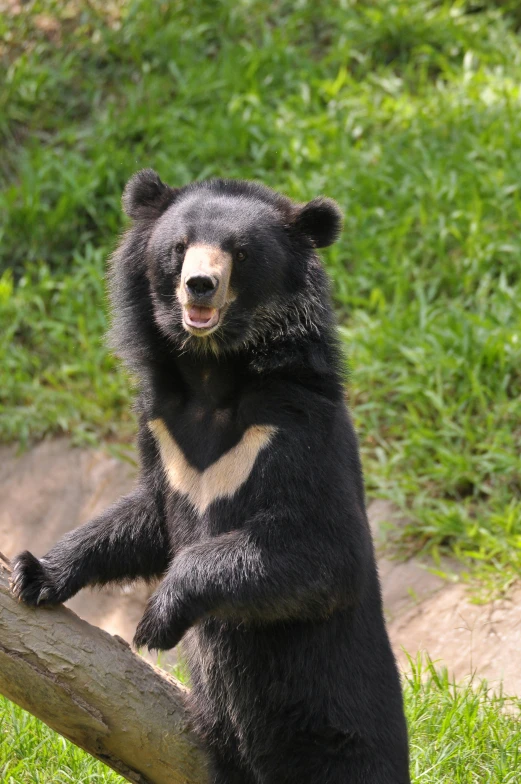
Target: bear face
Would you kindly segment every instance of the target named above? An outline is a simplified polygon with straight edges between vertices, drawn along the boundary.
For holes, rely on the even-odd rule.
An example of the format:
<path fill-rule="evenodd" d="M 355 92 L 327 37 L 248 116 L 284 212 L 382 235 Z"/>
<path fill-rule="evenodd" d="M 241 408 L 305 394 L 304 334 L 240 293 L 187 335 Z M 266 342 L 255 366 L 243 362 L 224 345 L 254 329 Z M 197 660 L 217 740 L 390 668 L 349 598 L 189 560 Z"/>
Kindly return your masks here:
<path fill-rule="evenodd" d="M 305 205 L 299 205 L 259 184 L 235 180 L 210 180 L 175 189 L 165 185 L 153 170 L 144 170 L 133 177 L 125 190 L 123 201 L 126 212 L 134 221 L 134 231 L 146 239 L 146 273 L 155 324 L 167 341 L 185 349 L 211 349 L 214 353 L 237 350 L 275 331 L 281 319 L 287 320 L 291 306 L 305 289 L 326 285 L 322 279 L 314 284 L 312 278 L 321 278 L 320 263 L 313 249 L 331 244 L 337 238 L 341 225 L 340 211 L 332 199 L 318 198 Z"/>

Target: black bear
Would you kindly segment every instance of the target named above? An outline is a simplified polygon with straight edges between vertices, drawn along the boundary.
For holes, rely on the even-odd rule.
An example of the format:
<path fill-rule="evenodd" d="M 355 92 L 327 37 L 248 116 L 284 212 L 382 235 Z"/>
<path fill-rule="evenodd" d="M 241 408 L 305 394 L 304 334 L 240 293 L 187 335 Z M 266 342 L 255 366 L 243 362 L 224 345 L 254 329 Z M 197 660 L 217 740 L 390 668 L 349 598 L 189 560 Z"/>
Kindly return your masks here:
<path fill-rule="evenodd" d="M 315 249 L 332 244 L 340 233 L 341 217 L 335 202 L 321 197 L 301 205 L 255 182 L 215 179 L 172 189 L 153 170 L 143 170 L 130 179 L 122 200 L 132 223 L 112 259 L 113 343 L 138 379 L 139 442 L 141 473 L 137 488 L 96 519 L 67 535 L 40 560 L 25 551 L 14 562 L 13 591 L 29 605 L 62 603 L 84 586 L 137 578 L 160 579 L 135 633 L 135 646 L 169 650 L 183 638 L 192 680 L 190 710 L 210 757 L 213 784 L 403 784 L 409 783 L 407 735 L 399 678 L 384 623 L 378 577 L 365 508 L 363 481 L 356 438 L 345 403 L 341 360 L 327 278 Z"/>

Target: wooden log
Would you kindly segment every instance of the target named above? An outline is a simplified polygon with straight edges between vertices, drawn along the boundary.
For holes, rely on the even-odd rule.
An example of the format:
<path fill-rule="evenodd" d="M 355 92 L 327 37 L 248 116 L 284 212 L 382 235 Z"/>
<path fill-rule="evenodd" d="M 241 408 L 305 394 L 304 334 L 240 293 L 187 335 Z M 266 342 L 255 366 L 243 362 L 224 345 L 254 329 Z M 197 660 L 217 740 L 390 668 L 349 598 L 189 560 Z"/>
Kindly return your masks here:
<path fill-rule="evenodd" d="M 29 608 L 14 597 L 9 589 L 10 562 L 0 554 L 0 693 L 30 712 L 66 738 L 112 768 L 128 780 L 137 784 L 204 784 L 208 779 L 204 755 L 191 729 L 183 702 L 188 690 L 167 673 L 149 664 L 131 650 L 126 642 L 91 625 L 63 606 L 52 608 Z"/>

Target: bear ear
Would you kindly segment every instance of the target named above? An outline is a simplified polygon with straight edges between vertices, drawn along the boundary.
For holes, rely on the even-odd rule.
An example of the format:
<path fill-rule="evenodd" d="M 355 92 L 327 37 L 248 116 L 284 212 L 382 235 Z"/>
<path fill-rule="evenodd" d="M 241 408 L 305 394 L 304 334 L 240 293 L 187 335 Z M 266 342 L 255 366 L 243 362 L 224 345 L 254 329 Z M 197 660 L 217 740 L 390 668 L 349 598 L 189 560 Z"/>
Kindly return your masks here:
<path fill-rule="evenodd" d="M 299 209 L 294 220 L 294 224 L 297 229 L 310 238 L 316 248 L 326 247 L 332 244 L 337 240 L 342 228 L 342 214 L 336 202 L 326 197 L 317 197 Z"/>
<path fill-rule="evenodd" d="M 157 173 L 151 169 L 143 169 L 134 174 L 128 182 L 123 192 L 122 201 L 124 211 L 132 220 L 156 219 L 172 204 L 176 197 L 179 189 L 174 189 L 162 182 Z"/>

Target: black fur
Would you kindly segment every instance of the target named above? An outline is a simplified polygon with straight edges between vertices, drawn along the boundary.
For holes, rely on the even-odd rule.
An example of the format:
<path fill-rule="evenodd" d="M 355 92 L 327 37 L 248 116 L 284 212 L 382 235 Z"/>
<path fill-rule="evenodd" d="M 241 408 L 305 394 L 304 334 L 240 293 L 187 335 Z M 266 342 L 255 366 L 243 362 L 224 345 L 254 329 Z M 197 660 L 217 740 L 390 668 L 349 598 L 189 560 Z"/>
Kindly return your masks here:
<path fill-rule="evenodd" d="M 127 184 L 122 197 L 123 208 L 127 215 L 134 220 L 141 220 L 158 218 L 174 200 L 176 196 L 177 190 L 165 185 L 160 179 L 156 172 L 150 169 L 145 169 L 136 173 Z"/>
<path fill-rule="evenodd" d="M 63 538 L 40 562 L 26 552 L 15 560 L 13 589 L 27 603 L 64 601 L 84 586 L 118 580 L 163 577 L 136 631 L 136 645 L 159 649 L 174 647 L 183 636 L 192 678 L 191 711 L 212 760 L 212 784 L 408 784 L 409 780 L 406 730 L 399 679 L 384 624 L 378 578 L 364 503 L 364 490 L 356 437 L 344 402 L 341 364 L 326 276 L 313 248 L 334 241 L 341 222 L 337 206 L 322 198 L 302 207 L 258 184 L 229 180 L 202 182 L 175 190 L 164 185 L 149 169 L 135 176 L 125 191 L 125 207 L 135 220 L 114 256 L 111 277 L 114 316 L 113 343 L 139 379 L 141 477 L 137 490 L 93 521 Z M 258 456 L 250 476 L 231 498 L 218 498 L 202 514 L 169 488 L 157 445 L 147 423 L 160 417 L 192 466 L 202 472 L 232 448 L 253 424 L 278 428 L 271 442 Z M 191 336 L 183 327 L 176 291 L 183 262 L 183 244 L 204 243 L 222 248 L 234 258 L 230 284 L 237 295 L 216 332 L 206 337 Z"/>
<path fill-rule="evenodd" d="M 319 248 L 328 246 L 335 242 L 339 235 L 342 227 L 341 216 L 334 202 L 330 199 L 322 197 L 318 197 L 302 207 L 297 216 L 295 222 L 298 228 L 313 241 L 315 247 Z"/>

